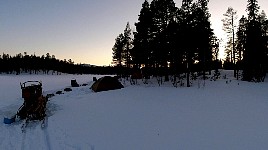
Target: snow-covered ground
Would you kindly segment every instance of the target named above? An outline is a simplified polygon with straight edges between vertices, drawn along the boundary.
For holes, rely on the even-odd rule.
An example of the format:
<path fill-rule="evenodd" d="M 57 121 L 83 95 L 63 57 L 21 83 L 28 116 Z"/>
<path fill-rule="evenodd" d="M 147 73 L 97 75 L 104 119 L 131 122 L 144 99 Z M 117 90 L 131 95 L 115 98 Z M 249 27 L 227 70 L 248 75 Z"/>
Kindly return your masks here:
<path fill-rule="evenodd" d="M 41 129 L 40 123 L 36 122 L 30 124 L 24 133 L 21 132 L 21 121 L 10 125 L 0 123 L 0 150 L 29 150 L 33 149 L 54 150 L 64 149 L 65 150 L 253 150 L 268 150 L 268 82 L 260 83 L 253 83 L 237 81 L 230 77 L 233 72 L 223 71 L 222 75 L 227 74 L 228 79 L 222 79 L 215 81 L 206 80 L 206 82 L 200 81 L 200 87 L 196 80 L 192 87 L 173 87 L 171 83 L 165 83 L 159 87 L 155 81 L 155 79 L 151 79 L 147 85 L 138 80 L 139 85 L 130 85 L 128 81 L 123 81 L 125 88 L 118 90 L 94 93 L 89 88 L 92 83 L 92 77 L 95 75 L 63 75 L 59 76 L 55 75 L 0 75 L 0 118 L 10 114 L 15 113 L 23 101 L 21 97 L 21 91 L 19 83 L 29 80 L 42 80 L 44 93 L 52 93 L 70 86 L 70 80 L 75 78 L 79 84 L 86 83 L 90 85 L 73 88 L 73 92 L 67 92 L 62 95 L 57 95 L 48 101 L 48 120 L 46 128 Z"/>

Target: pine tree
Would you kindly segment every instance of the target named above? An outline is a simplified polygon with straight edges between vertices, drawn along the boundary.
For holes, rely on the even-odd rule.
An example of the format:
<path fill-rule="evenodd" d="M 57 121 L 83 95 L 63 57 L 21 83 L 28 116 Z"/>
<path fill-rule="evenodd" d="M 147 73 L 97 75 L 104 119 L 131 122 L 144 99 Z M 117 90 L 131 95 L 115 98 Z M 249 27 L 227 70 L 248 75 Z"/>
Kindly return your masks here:
<path fill-rule="evenodd" d="M 266 50 L 265 49 L 266 53 L 266 56 L 268 57 L 268 20 L 266 14 L 264 13 L 266 17 L 265 18 L 262 24 L 263 24 L 263 33 L 265 46 Z M 267 58 L 266 59 L 266 70 L 268 67 L 268 58 Z"/>
<path fill-rule="evenodd" d="M 166 31 L 169 24 L 174 18 L 175 17 L 176 9 L 175 4 L 173 0 L 153 0 L 150 5 L 152 16 L 153 26 L 152 24 L 151 32 L 153 39 L 152 38 L 153 47 L 154 51 L 152 52 L 154 61 L 155 62 L 155 66 L 160 67 L 158 66 L 167 67 L 168 59 L 168 55 L 170 51 L 168 48 L 169 46 L 169 41 L 168 36 Z"/>
<path fill-rule="evenodd" d="M 169 41 L 168 46 L 170 47 L 166 47 L 169 49 L 168 55 L 169 67 L 172 69 L 173 73 L 174 74 L 175 74 L 182 71 L 182 55 L 183 55 L 182 51 L 183 51 L 181 47 L 180 48 L 181 43 L 179 42 L 181 37 L 180 36 L 181 29 L 180 27 L 181 17 L 181 13 L 178 8 L 177 12 L 176 19 L 172 20 L 169 24 L 166 30 L 167 38 L 168 36 Z"/>
<path fill-rule="evenodd" d="M 263 81 L 265 76 L 265 70 L 264 66 L 265 62 L 265 43 L 263 42 L 262 29 L 260 21 L 257 20 L 258 16 L 259 8 L 257 0 L 248 0 L 247 10 L 248 12 L 248 22 L 246 34 L 247 35 L 246 39 L 246 43 L 244 57 L 244 65 L 243 76 L 243 80 L 250 81 L 255 80 L 253 81 L 259 82 Z"/>
<path fill-rule="evenodd" d="M 243 15 L 242 17 L 239 21 L 238 29 L 236 34 L 237 38 L 236 43 L 236 49 L 238 53 L 238 61 L 241 62 L 243 57 L 243 54 L 245 50 L 246 41 L 246 37 L 247 23 L 248 22 L 246 18 Z"/>
<path fill-rule="evenodd" d="M 264 13 L 264 9 L 259 16 L 259 21 L 261 25 L 262 39 L 262 44 L 263 52 L 265 53 L 264 57 L 265 55 L 264 62 L 264 70 L 267 70 L 268 68 L 268 21 L 265 11 Z"/>
<path fill-rule="evenodd" d="M 121 54 L 123 54 L 124 44 L 124 36 L 122 33 L 115 39 L 115 43 L 112 49 L 113 53 L 113 64 L 115 64 L 117 66 L 122 66 L 123 59 L 123 55 Z"/>
<path fill-rule="evenodd" d="M 195 36 L 197 35 L 196 32 L 197 30 L 196 25 L 197 21 L 196 20 L 196 11 L 197 7 L 196 3 L 193 3 L 192 0 L 183 0 L 181 9 L 182 9 L 182 18 L 181 26 L 180 26 L 182 29 L 181 35 L 182 37 L 180 42 L 181 42 L 184 53 L 185 62 L 184 62 L 186 70 L 187 86 L 188 87 L 190 87 L 190 72 L 194 70 L 191 69 L 194 67 L 192 67 L 196 59 L 197 49 L 197 41 L 198 37 Z"/>
<path fill-rule="evenodd" d="M 151 35 L 152 17 L 150 9 L 150 5 L 148 1 L 146 0 L 145 1 L 142 5 L 142 8 L 140 12 L 140 13 L 137 24 L 136 22 L 135 24 L 136 28 L 136 32 L 134 32 L 134 39 L 133 44 L 134 48 L 133 49 L 132 54 L 135 64 L 137 64 L 140 68 L 141 64 L 143 64 L 147 67 L 151 62 L 150 61 L 151 56 L 150 54 L 152 50 L 150 47 Z"/>
<path fill-rule="evenodd" d="M 124 33 L 119 34 L 119 35 L 115 40 L 115 44 L 112 49 L 113 53 L 113 63 L 117 66 L 126 66 L 128 68 L 130 67 L 131 59 L 130 50 L 131 52 L 132 46 L 132 30 L 130 28 L 129 22 L 128 22 L 125 29 L 124 28 Z"/>
<path fill-rule="evenodd" d="M 213 59 L 214 61 L 218 61 L 219 53 L 219 48 L 220 40 L 214 35 L 213 34 L 211 42 L 212 50 Z"/>
<path fill-rule="evenodd" d="M 180 38 L 181 46 L 184 50 L 186 60 L 187 76 L 187 86 L 189 86 L 189 73 L 192 71 L 203 71 L 203 76 L 205 80 L 205 72 L 211 68 L 212 57 L 213 37 L 213 33 L 209 19 L 210 15 L 208 11 L 208 0 L 200 0 L 194 3 L 192 0 L 183 0 L 181 9 L 182 11 L 182 21 L 180 27 L 182 30 L 180 34 L 182 38 Z M 199 62 L 198 65 L 199 67 L 194 69 L 192 66 L 197 62 Z"/>
<path fill-rule="evenodd" d="M 182 0 L 182 9 L 186 10 L 190 10 L 193 2 L 193 0 Z"/>
<path fill-rule="evenodd" d="M 246 9 L 248 12 L 248 20 L 251 21 L 256 21 L 257 17 L 258 16 L 260 7 L 259 8 L 258 1 L 256 0 L 248 0 L 247 9 Z"/>
<path fill-rule="evenodd" d="M 224 30 L 227 34 L 228 39 L 233 42 L 232 43 L 232 44 L 227 46 L 232 46 L 231 59 L 231 61 L 235 66 L 236 62 L 235 57 L 236 59 L 235 52 L 235 34 L 236 24 L 235 22 L 237 18 L 237 11 L 235 10 L 231 7 L 229 7 L 224 15 L 226 17 L 222 20 L 223 22 L 223 28 Z M 236 71 L 234 67 L 234 77 L 236 77 Z"/>
<path fill-rule="evenodd" d="M 182 30 L 181 30 L 180 34 L 181 38 L 179 38 L 180 40 L 182 50 L 183 48 L 184 58 L 184 62 L 186 73 L 187 83 L 187 87 L 190 87 L 190 72 L 192 67 L 191 67 L 193 63 L 194 62 L 192 58 L 194 57 L 194 45 L 196 44 L 192 44 L 194 36 L 194 29 L 193 31 L 194 23 L 193 25 L 194 16 L 192 12 L 193 12 L 194 5 L 192 2 L 192 0 L 183 0 L 182 3 L 181 12 L 182 10 L 182 21 L 180 26 Z"/>
<path fill-rule="evenodd" d="M 129 23 L 128 21 L 124 31 L 123 42 L 124 45 L 123 50 L 123 61 L 127 68 L 130 68 L 131 58 L 130 52 L 132 48 L 133 45 L 131 44 L 133 43 L 132 40 L 132 31 L 130 27 Z"/>
<path fill-rule="evenodd" d="M 243 63 L 244 61 L 243 76 L 243 80 L 260 82 L 264 80 L 265 76 L 265 69 L 266 71 L 265 62 L 267 57 L 266 52 L 267 46 L 266 48 L 267 43 L 265 41 L 266 38 L 263 29 L 262 19 L 260 18 L 266 18 L 264 17 L 260 17 L 259 12 L 259 6 L 257 0 L 248 0 L 247 10 L 248 12 L 248 20 L 246 34 L 246 38 L 244 56 Z"/>
<path fill-rule="evenodd" d="M 195 27 L 197 39 L 196 44 L 197 42 L 197 48 L 198 58 L 197 60 L 201 66 L 200 65 L 200 69 L 202 68 L 203 72 L 203 76 L 205 80 L 205 73 L 206 71 L 211 69 L 211 67 L 210 65 L 212 61 L 212 47 L 214 46 L 213 39 L 213 31 L 211 28 L 211 24 L 209 20 L 210 16 L 209 12 L 208 11 L 208 0 L 198 0 L 197 2 L 197 6 L 195 10 L 196 22 Z"/>
<path fill-rule="evenodd" d="M 232 62 L 233 58 L 232 56 L 233 52 L 233 48 L 232 50 L 233 44 L 233 42 L 231 38 L 230 37 L 226 44 L 225 49 L 226 58 L 225 59 L 226 62 L 230 64 L 228 65 L 232 67 L 230 68 L 233 68 L 233 60 Z"/>
<path fill-rule="evenodd" d="M 131 54 L 135 63 L 140 64 L 152 64 L 158 70 L 160 66 L 166 68 L 170 66 L 173 73 L 178 73 L 187 72 L 187 86 L 190 86 L 189 76 L 191 71 L 195 71 L 199 68 L 193 69 L 196 62 L 199 62 L 200 69 L 198 70 L 204 72 L 210 69 L 210 65 L 212 61 L 212 48 L 217 53 L 214 34 L 209 20 L 210 15 L 208 11 L 208 0 L 199 0 L 195 3 L 191 0 L 182 0 L 182 8 L 176 8 L 173 0 L 154 0 L 149 4 L 147 0 L 144 1 L 139 17 L 139 22 L 135 24 L 137 30 L 134 34 L 133 50 Z"/>
<path fill-rule="evenodd" d="M 264 10 L 263 9 L 260 15 L 259 13 L 258 19 L 262 26 L 262 31 L 265 37 L 267 30 L 268 32 L 267 25 L 267 16 Z"/>

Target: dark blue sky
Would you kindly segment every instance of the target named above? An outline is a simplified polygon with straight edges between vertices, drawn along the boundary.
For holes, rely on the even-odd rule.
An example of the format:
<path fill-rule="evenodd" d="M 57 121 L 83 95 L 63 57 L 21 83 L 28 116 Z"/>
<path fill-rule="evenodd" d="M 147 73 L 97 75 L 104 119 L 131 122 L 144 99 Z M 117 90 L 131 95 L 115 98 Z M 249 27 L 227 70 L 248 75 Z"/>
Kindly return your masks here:
<path fill-rule="evenodd" d="M 99 65 L 109 65 L 112 60 L 112 49 L 116 37 L 123 32 L 127 22 L 134 28 L 134 24 L 137 20 L 141 7 L 144 0 L 104 0 L 100 1 L 94 0 L 0 0 L 0 53 L 8 53 L 12 55 L 25 52 L 32 54 L 42 55 L 48 53 L 55 55 L 59 59 L 71 59 L 77 63 L 87 63 Z M 222 24 L 221 20 L 229 5 L 238 11 L 238 15 L 245 14 L 247 0 L 210 0 L 209 7 L 210 9 L 212 26 L 215 30 L 216 35 L 223 37 Z M 259 0 L 260 7 L 267 10 L 268 4 L 267 0 Z M 181 7 L 181 0 L 175 0 L 176 6 Z"/>

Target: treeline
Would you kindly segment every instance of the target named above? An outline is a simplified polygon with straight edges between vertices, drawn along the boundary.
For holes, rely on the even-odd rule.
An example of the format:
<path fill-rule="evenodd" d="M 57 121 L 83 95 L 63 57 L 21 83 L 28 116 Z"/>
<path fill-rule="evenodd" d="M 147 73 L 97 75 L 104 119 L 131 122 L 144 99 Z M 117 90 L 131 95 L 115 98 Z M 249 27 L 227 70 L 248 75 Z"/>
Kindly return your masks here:
<path fill-rule="evenodd" d="M 234 60 L 234 64 L 237 64 L 236 67 L 243 70 L 243 80 L 250 81 L 255 81 L 259 82 L 264 81 L 265 76 L 268 68 L 268 20 L 263 10 L 260 14 L 260 7 L 258 4 L 257 0 L 248 0 L 247 10 L 248 14 L 247 18 L 243 16 L 239 21 L 239 24 L 237 32 L 237 39 L 235 45 Z"/>
<path fill-rule="evenodd" d="M 135 22 L 136 29 L 133 33 L 128 22 L 123 34 L 122 32 L 115 40 L 115 44 L 113 48 L 113 63 L 118 66 L 123 66 L 127 68 L 132 67 L 140 68 L 141 67 L 149 68 L 152 70 L 167 70 L 166 74 L 174 74 L 187 73 L 188 75 L 192 72 L 202 72 L 205 78 L 205 72 L 214 69 L 221 68 L 221 63 L 218 59 L 219 45 L 219 41 L 214 34 L 211 28 L 210 18 L 210 14 L 208 10 L 208 0 L 198 0 L 194 2 L 191 0 L 183 0 L 181 8 L 177 8 L 173 0 L 154 0 L 150 3 L 146 0 L 142 5 L 137 24 Z"/>
<path fill-rule="evenodd" d="M 122 68 L 138 68 L 142 67 L 149 68 L 155 72 L 160 72 L 156 70 L 167 70 L 166 74 L 175 74 L 187 73 L 188 77 L 190 73 L 197 72 L 202 73 L 205 79 L 205 72 L 223 67 L 218 57 L 220 41 L 214 34 L 211 28 L 210 15 L 208 8 L 208 4 L 209 0 L 182 0 L 181 8 L 177 8 L 173 0 L 152 0 L 150 3 L 146 0 L 142 5 L 138 20 L 135 24 L 136 29 L 132 31 L 128 22 L 123 33 L 119 34 L 115 41 L 113 49 L 113 63 Z M 248 0 L 247 9 L 248 16 L 240 18 L 238 28 L 235 23 L 236 13 L 232 8 L 228 8 L 223 21 L 224 29 L 228 34 L 228 43 L 226 49 L 226 59 L 224 65 L 225 69 L 234 69 L 234 76 L 246 81 L 255 81 L 260 82 L 264 80 L 268 67 L 268 23 L 267 18 L 264 12 L 259 13 L 259 8 L 257 0 Z M 242 73 L 238 74 L 241 69 Z"/>
<path fill-rule="evenodd" d="M 50 74 L 48 73 L 57 74 L 65 73 L 74 74 L 115 74 L 116 72 L 115 68 L 108 66 L 107 67 L 103 66 L 94 66 L 79 64 L 74 64 L 74 63 L 71 59 L 67 60 L 62 60 L 56 59 L 55 55 L 51 55 L 48 53 L 45 55 L 40 56 L 32 55 L 28 55 L 25 51 L 24 55 L 20 53 L 14 56 L 11 56 L 8 54 L 3 53 L 0 57 L 0 73 L 12 74 L 16 74 L 18 75 L 22 73 L 37 74 Z"/>
<path fill-rule="evenodd" d="M 225 52 L 226 52 L 226 60 L 224 66 L 230 69 L 234 69 L 234 76 L 239 78 L 239 70 L 243 71 L 241 74 L 242 80 L 249 81 L 254 81 L 259 82 L 264 81 L 265 76 L 267 72 L 268 66 L 268 20 L 266 15 L 264 11 L 260 11 L 260 7 L 257 0 L 248 0 L 247 9 L 248 16 L 242 16 L 239 20 L 237 26 L 236 20 L 238 17 L 235 10 L 230 6 L 227 11 L 224 15 L 225 17 L 223 20 L 224 28 L 228 36 L 228 41 Z"/>

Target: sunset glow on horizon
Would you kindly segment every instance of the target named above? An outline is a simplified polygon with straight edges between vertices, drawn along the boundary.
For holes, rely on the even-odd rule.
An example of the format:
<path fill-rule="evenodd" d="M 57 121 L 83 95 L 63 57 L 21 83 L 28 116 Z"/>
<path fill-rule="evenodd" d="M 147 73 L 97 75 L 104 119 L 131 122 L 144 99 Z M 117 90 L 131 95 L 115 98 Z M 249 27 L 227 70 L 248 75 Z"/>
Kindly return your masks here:
<path fill-rule="evenodd" d="M 134 23 L 138 21 L 138 16 L 140 12 L 142 4 L 145 0 L 117 0 L 113 1 L 105 0 L 101 1 L 83 0 L 79 0 L 75 1 L 71 0 L 26 0 L 11 0 L 7 1 L 0 1 L 0 54 L 5 53 L 13 55 L 26 52 L 30 55 L 35 54 L 39 56 L 49 53 L 56 56 L 57 59 L 71 59 L 76 63 L 99 65 L 110 65 L 112 61 L 112 48 L 115 42 L 115 38 L 124 31 L 125 26 L 129 21 L 131 28 L 135 28 Z M 220 39 L 226 38 L 222 29 L 222 23 L 223 15 L 229 6 L 238 11 L 238 18 L 236 23 L 243 15 L 247 16 L 246 8 L 247 0 L 227 0 L 223 1 L 217 0 L 210 0 L 209 5 L 209 11 L 211 15 L 210 20 L 216 36 Z M 263 10 L 268 13 L 268 0 L 258 0 L 261 12 Z M 177 7 L 181 7 L 181 0 L 174 0 Z M 223 48 L 221 48 L 220 58 L 224 57 Z"/>

